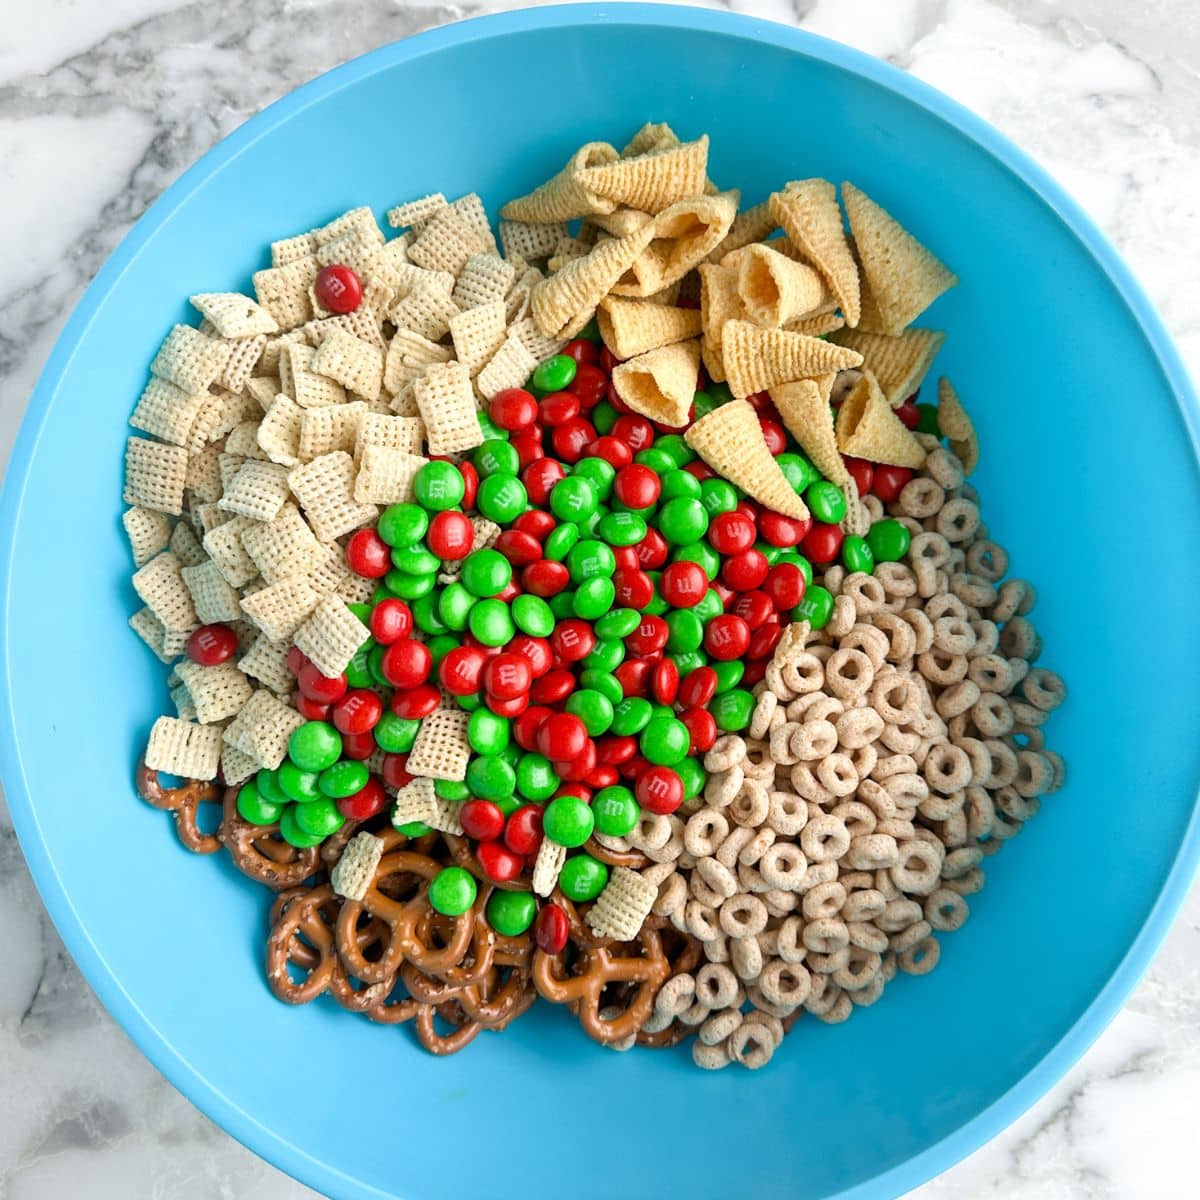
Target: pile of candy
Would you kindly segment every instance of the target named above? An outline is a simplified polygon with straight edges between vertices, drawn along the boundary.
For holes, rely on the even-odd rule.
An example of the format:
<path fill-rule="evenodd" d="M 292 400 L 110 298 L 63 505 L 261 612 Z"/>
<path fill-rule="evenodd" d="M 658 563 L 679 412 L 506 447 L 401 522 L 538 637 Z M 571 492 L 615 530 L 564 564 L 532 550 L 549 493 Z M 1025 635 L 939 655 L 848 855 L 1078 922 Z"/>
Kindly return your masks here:
<path fill-rule="evenodd" d="M 400 236 L 387 240 L 366 208 L 272 245 L 272 266 L 253 277 L 258 301 L 231 292 L 193 296 L 202 327 L 175 326 L 155 360 L 126 451 L 126 516 L 143 608 L 130 623 L 165 664 L 178 716 L 156 721 L 137 780 L 144 799 L 173 813 L 183 844 L 203 854 L 227 847 L 238 869 L 273 889 L 267 981 L 290 1004 L 325 994 L 381 1023 L 412 1022 L 427 1049 L 446 1054 L 520 1016 L 537 996 L 568 1007 L 591 1037 L 614 1048 L 692 1042 L 697 1065 L 761 1067 L 803 1011 L 831 1023 L 876 1000 L 897 972 L 927 973 L 984 878 L 980 862 L 1020 829 L 1064 775 L 1040 728 L 1065 693 L 1059 678 L 1038 667 L 1032 588 L 1012 579 L 964 478 L 979 459 L 974 426 L 944 378 L 934 407 L 916 396 L 945 335 L 910 324 L 956 279 L 930 252 L 857 188 L 832 184 L 802 179 L 748 210 L 707 178 L 707 138 L 682 143 L 667 126 L 646 125 L 621 152 L 603 142 L 585 145 L 553 180 L 502 209 L 501 255 L 478 197 L 422 197 L 388 213 Z M 197 814 L 204 803 L 222 804 L 218 833 L 203 834 Z"/>

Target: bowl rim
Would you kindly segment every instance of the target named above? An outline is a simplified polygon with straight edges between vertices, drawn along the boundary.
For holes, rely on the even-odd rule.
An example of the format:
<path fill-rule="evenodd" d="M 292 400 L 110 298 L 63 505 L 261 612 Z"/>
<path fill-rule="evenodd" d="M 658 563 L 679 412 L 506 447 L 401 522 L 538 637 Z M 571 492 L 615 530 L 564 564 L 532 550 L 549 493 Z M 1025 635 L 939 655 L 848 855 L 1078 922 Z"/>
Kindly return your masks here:
<path fill-rule="evenodd" d="M 492 14 L 440 26 L 376 48 L 313 79 L 269 105 L 211 148 L 156 200 L 117 246 L 83 294 L 52 350 L 30 400 L 9 460 L 0 501 L 0 683 L 0 771 L 18 838 L 39 894 L 58 932 L 98 998 L 145 1057 L 197 1108 L 247 1147 L 298 1180 L 326 1194 L 395 1200 L 395 1194 L 355 1180 L 281 1137 L 218 1090 L 160 1034 L 114 974 L 91 939 L 54 866 L 27 784 L 15 727 L 8 647 L 12 556 L 29 471 L 51 403 L 107 291 L 136 260 L 147 241 L 213 175 L 280 124 L 347 87 L 386 69 L 459 45 L 511 34 L 598 23 L 699 31 L 777 47 L 838 68 L 899 95 L 963 134 L 1005 167 L 1051 209 L 1102 269 L 1132 313 L 1175 395 L 1196 457 L 1200 459 L 1200 403 L 1179 353 L 1154 306 L 1114 246 L 1070 195 L 1022 149 L 977 115 L 928 84 L 858 50 L 788 25 L 718 10 L 649 3 L 581 3 Z M 1016 1120 L 1056 1084 L 1109 1025 L 1146 970 L 1181 907 L 1200 862 L 1200 798 L 1196 799 L 1186 832 L 1148 916 L 1111 978 L 1057 1044 L 988 1108 L 944 1138 L 878 1176 L 837 1193 L 836 1200 L 865 1200 L 904 1193 L 954 1165 Z"/>

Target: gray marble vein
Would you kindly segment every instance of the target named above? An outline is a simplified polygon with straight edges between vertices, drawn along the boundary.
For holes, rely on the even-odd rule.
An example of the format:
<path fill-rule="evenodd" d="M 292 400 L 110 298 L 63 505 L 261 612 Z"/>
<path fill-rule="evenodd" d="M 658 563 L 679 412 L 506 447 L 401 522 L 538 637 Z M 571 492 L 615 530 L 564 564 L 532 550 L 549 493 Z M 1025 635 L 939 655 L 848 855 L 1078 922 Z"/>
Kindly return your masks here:
<path fill-rule="evenodd" d="M 197 157 L 257 110 L 307 79 L 368 49 L 438 23 L 514 5 L 507 0 L 428 6 L 383 0 L 9 0 L 0 38 L 0 465 L 6 460 L 31 388 L 61 326 L 90 278 L 138 216 Z M 1200 361 L 1200 8 L 1188 0 L 726 0 L 722 6 L 800 26 L 880 56 L 947 92 L 1008 133 L 1069 187 L 1122 249 L 1164 314 L 1193 370 Z M 0 796 L 0 925 L 9 935 L 0 987 L 0 1200 L 80 1196 L 93 1200 L 297 1200 L 315 1195 L 255 1158 L 196 1112 L 144 1061 L 94 999 L 54 932 L 32 887 Z M 1122 1200 L 1190 1193 L 1200 1078 L 1200 895 L 1194 893 L 1153 968 L 1120 1017 L 1062 1083 L 1004 1134 L 914 1194 L 930 1200 Z"/>

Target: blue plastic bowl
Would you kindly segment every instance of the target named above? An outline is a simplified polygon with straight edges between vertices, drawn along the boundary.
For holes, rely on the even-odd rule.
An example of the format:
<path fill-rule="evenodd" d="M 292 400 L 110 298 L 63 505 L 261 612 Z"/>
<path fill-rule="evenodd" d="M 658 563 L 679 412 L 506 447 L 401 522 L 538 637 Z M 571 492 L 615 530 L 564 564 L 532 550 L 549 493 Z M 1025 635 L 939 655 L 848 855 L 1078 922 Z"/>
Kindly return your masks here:
<path fill-rule="evenodd" d="M 782 27 L 710 11 L 638 6 L 546 8 L 453 25 L 374 52 L 297 91 L 223 142 L 154 205 L 94 281 L 54 352 L 29 409 L 3 496 L 3 765 L 7 794 L 29 863 L 55 923 L 98 994 L 146 1055 L 200 1108 L 264 1157 L 332 1197 L 615 1196 L 892 1197 L 944 1169 L 1011 1121 L 1062 1074 L 1118 1010 L 1164 934 L 1197 863 L 1197 547 L 1200 543 L 1195 397 L 1160 321 L 1112 249 L 1054 183 L 994 131 L 934 91 L 863 55 Z M 406 1034 L 351 1017 L 329 1002 L 287 1010 L 265 988 L 262 961 L 267 894 L 219 859 L 189 858 L 159 815 L 134 798 L 131 771 L 152 719 L 167 708 L 164 673 L 124 627 L 135 604 L 119 519 L 125 424 L 156 346 L 194 291 L 246 288 L 271 239 L 308 228 L 359 202 L 382 208 L 427 191 L 481 191 L 490 208 L 544 179 L 585 139 L 623 139 L 646 119 L 667 120 L 685 135 L 712 134 L 712 176 L 758 200 L 784 180 L 809 175 L 854 179 L 951 264 L 963 280 L 927 318 L 950 334 L 937 369 L 954 377 L 980 427 L 986 520 L 1042 594 L 1036 613 L 1050 663 L 1070 681 L 1071 701 L 1053 721 L 1051 741 L 1070 761 L 1070 784 L 988 868 L 989 881 L 930 978 L 898 980 L 881 1003 L 836 1029 L 804 1021 L 766 1071 L 699 1072 L 686 1051 L 615 1054 L 589 1043 L 566 1013 L 542 1004 L 503 1037 L 485 1036 L 452 1060 L 431 1059 Z"/>

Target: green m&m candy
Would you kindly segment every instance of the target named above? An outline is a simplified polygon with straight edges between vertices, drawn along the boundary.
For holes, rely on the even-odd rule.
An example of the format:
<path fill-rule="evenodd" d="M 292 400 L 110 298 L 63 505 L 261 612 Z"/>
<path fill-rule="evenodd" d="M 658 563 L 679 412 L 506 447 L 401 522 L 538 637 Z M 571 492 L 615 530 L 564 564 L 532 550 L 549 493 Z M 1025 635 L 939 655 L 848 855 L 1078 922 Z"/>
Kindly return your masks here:
<path fill-rule="evenodd" d="M 322 794 L 319 787 L 320 773 L 302 770 L 291 761 L 286 759 L 281 764 L 276 773 L 280 789 L 290 802 L 307 803 L 316 799 Z"/>
<path fill-rule="evenodd" d="M 574 590 L 565 590 L 549 598 L 547 602 L 557 622 L 574 616 Z"/>
<path fill-rule="evenodd" d="M 596 512 L 599 501 L 597 490 L 592 481 L 583 476 L 573 475 L 565 478 L 556 483 L 551 491 L 549 499 L 551 512 L 561 521 L 578 522 L 585 520 Z"/>
<path fill-rule="evenodd" d="M 289 739 L 288 753 L 293 763 L 305 771 L 321 771 L 335 763 L 341 755 L 342 745 L 341 736 L 331 724 L 321 721 L 308 721 L 293 731 Z"/>
<path fill-rule="evenodd" d="M 426 823 L 419 821 L 415 821 L 393 826 L 400 832 L 409 838 L 418 838 L 431 832 L 431 827 Z"/>
<path fill-rule="evenodd" d="M 508 560 L 496 550 L 487 548 L 474 551 L 463 560 L 460 575 L 461 584 L 475 597 L 494 597 L 506 588 L 512 579 L 512 567 Z"/>
<path fill-rule="evenodd" d="M 428 529 L 429 519 L 427 512 L 417 504 L 404 503 L 388 506 L 379 517 L 377 529 L 380 538 L 391 547 L 412 545 L 423 538 Z"/>
<path fill-rule="evenodd" d="M 305 834 L 322 839 L 336 832 L 344 823 L 345 819 L 337 807 L 333 799 L 327 796 L 323 796 L 309 803 L 291 806 L 286 812 L 293 814 L 296 826 Z"/>
<path fill-rule="evenodd" d="M 407 601 L 411 601 L 432 593 L 436 583 L 435 573 L 411 574 L 396 569 L 388 572 L 386 579 L 387 585 L 393 594 Z"/>
<path fill-rule="evenodd" d="M 615 557 L 610 546 L 601 541 L 593 539 L 585 539 L 576 543 L 569 551 L 566 557 L 566 564 L 572 580 L 578 584 L 597 577 L 610 577 L 614 574 L 616 567 Z"/>
<path fill-rule="evenodd" d="M 369 772 L 365 764 L 360 761 L 347 759 L 338 762 L 323 770 L 319 776 L 319 788 L 325 796 L 338 799 L 353 795 L 365 787 L 369 778 Z"/>
<path fill-rule="evenodd" d="M 654 589 L 651 599 L 642 609 L 643 613 L 654 615 L 662 615 L 666 613 L 670 606 L 668 602 L 662 594 L 660 586 L 661 572 L 651 571 L 646 573 L 651 580 Z"/>
<path fill-rule="evenodd" d="M 663 505 L 658 516 L 659 531 L 668 542 L 675 545 L 689 545 L 698 541 L 707 533 L 709 518 L 708 513 L 698 497 L 677 497 Z"/>
<path fill-rule="evenodd" d="M 509 763 L 497 755 L 484 755 L 471 760 L 467 767 L 466 784 L 471 794 L 482 799 L 494 800 L 512 795 L 516 786 L 516 773 Z"/>
<path fill-rule="evenodd" d="M 510 726 L 508 720 L 493 713 L 485 708 L 480 708 L 472 713 L 468 721 L 467 736 L 472 749 L 479 755 L 499 755 L 510 746 Z"/>
<path fill-rule="evenodd" d="M 668 628 L 668 635 L 666 646 L 667 653 L 684 653 L 697 651 L 703 642 L 704 632 L 703 622 L 693 609 L 673 609 L 664 618 Z"/>
<path fill-rule="evenodd" d="M 477 601 L 477 597 L 467 590 L 461 583 L 456 581 L 447 585 L 442 589 L 437 601 L 437 609 L 439 617 L 447 628 L 460 632 L 466 629 L 470 612 Z"/>
<path fill-rule="evenodd" d="M 671 659 L 675 664 L 680 676 L 684 676 L 696 668 L 706 665 L 707 659 L 703 651 L 690 651 L 670 655 Z"/>
<path fill-rule="evenodd" d="M 807 588 L 804 598 L 792 611 L 793 620 L 807 621 L 813 630 L 823 628 L 831 618 L 834 603 L 832 594 L 823 586 L 815 585 Z"/>
<path fill-rule="evenodd" d="M 476 899 L 477 887 L 475 878 L 463 867 L 453 866 L 442 869 L 430 883 L 428 893 L 430 905 L 436 911 L 447 916 L 457 916 L 469 910 Z"/>
<path fill-rule="evenodd" d="M 448 627 L 440 618 L 437 611 L 439 598 L 432 592 L 419 598 L 410 605 L 415 625 L 423 632 L 429 634 L 442 634 L 448 632 Z M 379 682 L 386 683 L 386 679 Z"/>
<path fill-rule="evenodd" d="M 590 621 L 599 618 L 611 608 L 615 599 L 615 585 L 612 579 L 605 577 L 593 577 L 580 584 L 575 593 L 572 605 L 575 616 Z"/>
<path fill-rule="evenodd" d="M 489 476 L 480 483 L 477 494 L 476 505 L 482 515 L 502 525 L 508 525 L 528 509 L 528 495 L 524 485 L 515 473 L 497 473 Z"/>
<path fill-rule="evenodd" d="M 594 826 L 594 814 L 588 804 L 574 796 L 567 795 L 556 798 L 547 805 L 543 819 L 544 835 L 560 845 L 570 848 L 581 846 L 591 836 Z"/>
<path fill-rule="evenodd" d="M 580 541 L 581 536 L 579 526 L 566 520 L 550 533 L 543 545 L 543 556 L 549 561 L 562 561 L 566 559 L 571 549 Z"/>
<path fill-rule="evenodd" d="M 367 655 L 367 670 L 371 672 L 371 683 L 377 683 L 382 688 L 390 688 L 391 685 L 383 672 L 383 657 L 389 648 L 385 646 L 371 646 L 371 653 Z M 367 684 L 369 689 L 371 684 Z"/>
<path fill-rule="evenodd" d="M 700 481 L 691 473 L 679 469 L 675 469 L 667 472 L 661 479 L 661 493 L 660 502 L 664 504 L 673 499 L 680 498 L 692 498 L 699 499 L 702 495 Z"/>
<path fill-rule="evenodd" d="M 847 535 L 843 541 L 841 552 L 842 561 L 848 571 L 855 572 L 872 573 L 875 563 L 874 555 L 867 540 L 857 535 Z"/>
<path fill-rule="evenodd" d="M 582 661 L 582 668 L 610 672 L 615 670 L 624 659 L 626 650 L 623 642 L 615 639 L 603 639 L 598 640 L 592 650 Z"/>
<path fill-rule="evenodd" d="M 596 490 L 599 499 L 603 502 L 609 499 L 617 470 L 605 459 L 594 456 L 580 458 L 572 469 L 572 474 L 586 478 L 592 483 Z"/>
<path fill-rule="evenodd" d="M 581 688 L 570 694 L 565 705 L 566 711 L 580 718 L 589 734 L 594 737 L 606 732 L 612 725 L 614 713 L 613 705 L 607 697 L 599 692 L 586 688 Z"/>
<path fill-rule="evenodd" d="M 451 463 L 439 461 L 430 461 L 420 468 L 413 477 L 413 493 L 417 501 L 423 508 L 434 511 L 444 511 L 460 505 L 465 495 L 465 482 L 459 470 Z"/>
<path fill-rule="evenodd" d="M 559 886 L 565 896 L 572 901 L 582 902 L 594 899 L 602 892 L 608 881 L 608 868 L 589 854 L 584 853 L 568 857 L 559 875 Z"/>
<path fill-rule="evenodd" d="M 303 829 L 297 822 L 297 814 L 305 808 L 312 807 L 293 804 L 287 807 L 282 813 L 279 820 L 280 826 L 280 834 L 286 843 L 300 849 L 310 848 L 321 843 L 327 835 L 323 833 L 312 834 Z"/>
<path fill-rule="evenodd" d="M 725 610 L 720 597 L 711 587 L 693 608 L 696 615 L 705 623 L 713 617 L 721 614 Z"/>
<path fill-rule="evenodd" d="M 846 509 L 845 497 L 840 489 L 832 483 L 825 480 L 819 480 L 809 485 L 805 493 L 804 498 L 816 519 L 827 524 L 837 524 L 845 517 Z"/>
<path fill-rule="evenodd" d="M 515 795 L 490 801 L 498 807 L 505 819 L 509 816 L 521 806 L 521 801 L 519 797 Z"/>
<path fill-rule="evenodd" d="M 607 400 L 603 400 L 591 410 L 591 422 L 599 434 L 603 436 L 610 432 L 618 418 L 618 413 Z"/>
<path fill-rule="evenodd" d="M 515 937 L 526 932 L 532 924 L 537 914 L 537 903 L 532 893 L 525 891 L 508 891 L 499 889 L 493 892 L 487 903 L 486 914 L 488 922 L 495 931 L 502 936 Z"/>
<path fill-rule="evenodd" d="M 712 478 L 701 482 L 701 501 L 710 517 L 726 512 L 731 512 L 736 508 L 738 500 L 737 491 L 726 479 Z"/>
<path fill-rule="evenodd" d="M 574 359 L 564 354 L 557 354 L 543 361 L 534 370 L 531 381 L 534 387 L 546 393 L 562 391 L 574 380 L 578 366 Z"/>
<path fill-rule="evenodd" d="M 501 473 L 515 476 L 520 468 L 520 459 L 517 451 L 508 441 L 497 439 L 488 439 L 475 449 L 472 456 L 472 462 L 481 477 L 485 478 Z"/>
<path fill-rule="evenodd" d="M 649 467 L 661 476 L 674 469 L 676 465 L 673 458 L 667 453 L 658 449 L 655 445 L 638 452 L 634 457 L 634 462 Z"/>
<path fill-rule="evenodd" d="M 674 766 L 687 756 L 690 740 L 688 729 L 682 722 L 670 716 L 655 716 L 641 732 L 639 744 L 642 755 L 650 762 L 656 765 Z M 711 704 L 716 704 L 716 698 Z"/>
<path fill-rule="evenodd" d="M 554 615 L 550 607 L 544 599 L 531 593 L 524 593 L 514 598 L 510 607 L 511 615 L 516 627 L 524 633 L 537 637 L 548 637 L 553 631 L 555 624 Z"/>
<path fill-rule="evenodd" d="M 543 801 L 552 796 L 559 786 L 560 782 L 549 760 L 537 752 L 528 752 L 521 757 L 516 767 L 515 775 L 517 791 L 527 799 L 537 802 Z"/>
<path fill-rule="evenodd" d="M 738 732 L 749 725 L 756 703 L 755 697 L 747 690 L 738 687 L 726 692 L 716 695 L 709 705 L 709 711 L 716 722 L 718 728 L 726 732 Z"/>
<path fill-rule="evenodd" d="M 636 545 L 646 538 L 647 526 L 645 519 L 636 513 L 617 511 L 605 515 L 598 523 L 597 532 L 609 545 L 622 547 Z"/>
<path fill-rule="evenodd" d="M 619 639 L 627 637 L 637 629 L 640 623 L 640 614 L 633 608 L 618 608 L 609 611 L 595 622 L 594 631 L 597 637 L 602 640 Z"/>
<path fill-rule="evenodd" d="M 655 448 L 668 455 L 677 467 L 682 467 L 696 458 L 695 453 L 680 434 L 666 434 L 658 437 L 654 443 Z"/>
<path fill-rule="evenodd" d="M 504 645 L 514 636 L 515 628 L 508 605 L 497 599 L 480 600 L 471 608 L 468 618 L 468 627 L 471 634 L 484 645 L 496 647 Z"/>
<path fill-rule="evenodd" d="M 911 541 L 911 535 L 907 527 L 893 519 L 884 519 L 873 524 L 867 535 L 867 542 L 877 562 L 890 562 L 899 561 L 908 551 Z"/>
<path fill-rule="evenodd" d="M 284 810 L 285 804 L 272 801 L 262 796 L 254 781 L 247 781 L 239 790 L 237 802 L 237 810 L 242 819 L 256 826 L 270 825 L 277 821 Z"/>
<path fill-rule="evenodd" d="M 719 572 L 721 564 L 720 556 L 706 541 L 698 541 L 689 545 L 680 547 L 673 556 L 673 561 L 684 561 L 693 562 L 701 566 L 710 581 L 715 579 Z"/>
<path fill-rule="evenodd" d="M 438 798 L 461 802 L 469 798 L 471 792 L 464 781 L 442 780 L 434 780 L 434 793 Z"/>
<path fill-rule="evenodd" d="M 684 799 L 689 800 L 693 799 L 700 794 L 706 783 L 707 775 L 701 764 L 696 758 L 689 757 L 676 764 L 674 769 L 681 779 L 684 787 Z"/>
<path fill-rule="evenodd" d="M 592 317 L 580 332 L 575 336 L 579 339 L 588 341 L 598 345 L 602 342 L 602 336 L 599 329 L 598 321 L 596 317 Z"/>
<path fill-rule="evenodd" d="M 373 638 L 369 638 L 352 656 L 345 669 L 347 684 L 349 688 L 366 688 L 377 682 L 370 671 L 369 660 L 371 651 L 377 647 Z"/>
<path fill-rule="evenodd" d="M 920 403 L 916 405 L 919 419 L 916 431 L 925 434 L 931 434 L 937 437 L 941 437 L 941 432 L 938 420 L 937 405 L 925 403 Z"/>
<path fill-rule="evenodd" d="M 461 644 L 458 638 L 450 634 L 442 634 L 428 639 L 426 644 L 431 656 L 432 672 L 436 675 L 440 663 L 447 654 Z"/>
<path fill-rule="evenodd" d="M 809 486 L 821 478 L 820 473 L 812 463 L 804 456 L 792 453 L 785 453 L 777 456 L 776 460 L 789 483 L 798 494 L 803 494 Z"/>
<path fill-rule="evenodd" d="M 501 428 L 493 421 L 488 413 L 481 410 L 476 414 L 479 427 L 485 441 L 508 441 L 511 436 L 510 432 Z"/>
<path fill-rule="evenodd" d="M 607 698 L 612 705 L 618 705 L 624 698 L 624 691 L 620 682 L 612 673 L 591 669 L 586 669 L 580 672 L 579 681 L 582 688 L 595 691 Z"/>
<path fill-rule="evenodd" d="M 650 721 L 653 715 L 653 706 L 645 697 L 631 696 L 624 699 L 615 706 L 611 729 L 613 733 L 622 736 L 630 736 L 641 732 Z"/>
<path fill-rule="evenodd" d="M 593 796 L 592 805 L 596 829 L 603 835 L 618 837 L 624 836 L 634 829 L 640 818 L 640 809 L 630 788 L 617 785 L 601 789 Z"/>
<path fill-rule="evenodd" d="M 393 564 L 397 570 L 409 575 L 423 575 L 434 574 L 440 569 L 441 561 L 422 544 L 394 547 L 391 554 Z"/>
<path fill-rule="evenodd" d="M 736 687 L 741 680 L 745 669 L 745 664 L 740 660 L 732 660 L 728 661 L 719 661 L 711 664 L 717 676 L 717 682 L 716 693 L 720 694 Z"/>
<path fill-rule="evenodd" d="M 377 745 L 386 753 L 407 753 L 412 749 L 420 724 L 419 720 L 401 718 L 386 710 L 372 731 Z"/>
<path fill-rule="evenodd" d="M 259 794 L 263 799 L 281 806 L 286 805 L 290 798 L 281 789 L 278 782 L 277 772 L 267 769 L 260 769 L 256 774 L 254 781 Z"/>

